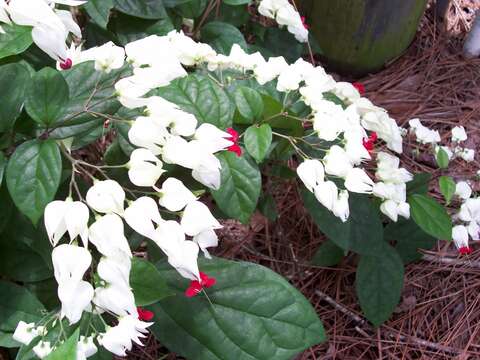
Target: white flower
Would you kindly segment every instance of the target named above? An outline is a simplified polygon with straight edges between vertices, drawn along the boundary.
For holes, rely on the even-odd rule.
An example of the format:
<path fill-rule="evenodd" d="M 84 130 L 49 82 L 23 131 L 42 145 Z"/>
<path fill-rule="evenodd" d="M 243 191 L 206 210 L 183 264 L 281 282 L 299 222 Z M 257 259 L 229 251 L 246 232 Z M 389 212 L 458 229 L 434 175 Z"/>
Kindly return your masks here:
<path fill-rule="evenodd" d="M 230 134 L 217 128 L 217 127 L 213 125 L 208 123 L 204 123 L 197 128 L 195 132 L 194 139 L 198 140 L 201 144 L 208 152 L 213 153 L 223 150 L 233 144 L 232 140 L 227 140 L 232 137 Z"/>
<path fill-rule="evenodd" d="M 97 267 L 97 272 L 101 279 L 110 285 L 113 285 L 117 287 L 124 288 L 130 290 L 130 285 L 129 278 L 131 267 L 131 263 L 130 258 L 126 255 L 121 255 L 114 257 L 103 257 L 101 258 Z"/>
<path fill-rule="evenodd" d="M 408 182 L 413 179 L 413 175 L 403 168 L 399 168 L 400 162 L 399 158 L 390 154 L 383 152 L 379 152 L 377 155 L 377 170 L 375 174 L 376 177 L 384 182 L 399 184 Z"/>
<path fill-rule="evenodd" d="M 186 168 L 192 169 L 198 164 L 200 155 L 197 150 L 192 147 L 192 142 L 188 142 L 180 136 L 170 136 L 167 140 L 163 148 L 162 155 L 164 162 L 172 164 L 176 164 Z"/>
<path fill-rule="evenodd" d="M 184 211 L 181 221 L 181 225 L 183 229 L 187 235 L 194 236 L 206 230 L 213 229 L 218 229 L 222 227 L 219 222 L 215 219 L 206 205 L 198 201 L 195 201 L 188 203 Z"/>
<path fill-rule="evenodd" d="M 357 168 L 353 168 L 347 173 L 345 180 L 345 186 L 348 191 L 359 193 L 371 193 L 374 183 L 370 177 L 366 173 L 363 169 Z"/>
<path fill-rule="evenodd" d="M 41 334 L 40 330 L 36 328 L 34 323 L 27 323 L 23 321 L 20 321 L 17 325 L 12 337 L 14 340 L 25 345 L 29 345 L 30 343 L 33 339 Z"/>
<path fill-rule="evenodd" d="M 144 196 L 133 201 L 126 210 L 124 216 L 125 220 L 130 227 L 138 233 L 146 237 L 151 238 L 155 232 L 154 224 L 159 224 L 163 221 L 159 212 L 156 202 L 151 198 Z"/>
<path fill-rule="evenodd" d="M 192 241 L 184 241 L 180 243 L 179 242 L 178 246 L 171 251 L 168 256 L 168 260 L 169 264 L 175 268 L 180 274 L 182 276 L 188 279 L 196 280 L 200 279 L 200 276 L 197 261 L 199 249 L 198 245 Z"/>
<path fill-rule="evenodd" d="M 219 190 L 221 183 L 221 175 L 220 171 L 221 167 L 221 164 L 217 157 L 212 154 L 205 152 L 200 159 L 199 163 L 196 165 L 192 171 L 192 177 L 199 182 L 204 185 L 214 190 Z"/>
<path fill-rule="evenodd" d="M 120 356 L 126 356 L 126 351 L 132 349 L 132 342 L 142 346 L 140 339 L 146 337 L 147 329 L 151 324 L 151 323 L 142 322 L 132 315 L 129 315 L 120 317 L 118 325 L 108 328 L 106 332 L 99 338 L 101 345 L 114 354 Z"/>
<path fill-rule="evenodd" d="M 391 200 L 386 200 L 381 204 L 380 208 L 381 212 L 387 216 L 395 222 L 398 220 L 398 205 L 395 201 Z"/>
<path fill-rule="evenodd" d="M 312 106 L 316 111 L 313 122 L 313 128 L 318 134 L 319 138 L 328 141 L 333 141 L 337 139 L 338 135 L 346 129 L 347 125 L 346 115 L 342 107 L 330 101 L 324 100 L 317 100 Z"/>
<path fill-rule="evenodd" d="M 58 296 L 62 306 L 61 309 L 61 317 L 67 317 L 71 325 L 77 323 L 81 318 L 83 311 L 89 307 L 94 295 L 94 290 L 91 284 L 83 280 L 78 282 L 71 281 L 63 282 L 59 282 L 58 291 Z"/>
<path fill-rule="evenodd" d="M 49 341 L 40 341 L 37 345 L 32 348 L 33 352 L 41 359 L 42 359 L 48 356 L 53 350 Z"/>
<path fill-rule="evenodd" d="M 93 336 L 87 337 L 81 335 L 79 341 L 77 344 L 77 356 L 76 360 L 85 360 L 89 357 L 95 354 L 98 350 L 94 342 L 94 340 Z"/>
<path fill-rule="evenodd" d="M 461 220 L 466 222 L 475 221 L 480 224 L 480 198 L 469 198 L 462 204 L 458 216 Z"/>
<path fill-rule="evenodd" d="M 417 139 L 420 143 L 429 144 L 427 143 L 435 144 L 441 141 L 439 132 L 435 130 L 432 130 L 422 125 L 419 119 L 417 118 L 409 121 L 409 124 Z"/>
<path fill-rule="evenodd" d="M 335 202 L 333 208 L 333 214 L 341 219 L 342 222 L 346 222 L 350 214 L 349 204 L 348 199 L 349 199 L 349 195 L 348 191 L 344 190 L 343 190 L 339 192 L 338 198 Z"/>
<path fill-rule="evenodd" d="M 306 187 L 309 191 L 313 192 L 314 188 L 320 183 L 324 182 L 324 168 L 322 163 L 318 160 L 313 160 L 307 159 L 298 166 L 297 170 L 297 174 Z"/>
<path fill-rule="evenodd" d="M 165 172 L 162 168 L 162 162 L 150 151 L 146 149 L 135 149 L 130 156 L 128 175 L 131 182 L 135 185 L 149 187 L 154 186 L 162 174 Z"/>
<path fill-rule="evenodd" d="M 298 89 L 303 78 L 299 70 L 292 65 L 287 68 L 283 69 L 278 78 L 277 86 L 277 90 L 283 92 L 293 91 Z"/>
<path fill-rule="evenodd" d="M 171 211 L 180 211 L 189 203 L 196 200 L 195 195 L 179 180 L 175 178 L 171 177 L 164 181 L 160 190 L 160 196 L 159 201 L 160 205 L 166 208 Z"/>
<path fill-rule="evenodd" d="M 120 251 L 130 256 L 132 255 L 128 242 L 124 234 L 124 226 L 121 218 L 115 214 L 108 214 L 99 218 L 96 222 L 92 224 L 89 230 L 90 240 L 96 247 L 99 252 L 105 256 L 118 256 L 118 252 Z"/>
<path fill-rule="evenodd" d="M 464 181 L 463 181 L 456 183 L 455 195 L 465 200 L 469 198 L 472 194 L 472 190 L 468 183 Z"/>
<path fill-rule="evenodd" d="M 351 162 L 356 165 L 360 164 L 364 160 L 370 160 L 371 158 L 370 154 L 363 144 L 363 140 L 367 137 L 366 136 L 365 132 L 360 130 L 360 129 L 364 129 L 360 127 L 357 132 L 357 129 L 351 129 L 345 132 L 344 133 L 345 147 L 345 151 Z"/>
<path fill-rule="evenodd" d="M 349 103 L 352 103 L 357 100 L 361 98 L 361 96 L 358 90 L 349 82 L 339 82 L 337 83 L 336 83 L 334 88 L 332 92 L 343 101 L 345 101 Z"/>
<path fill-rule="evenodd" d="M 49 239 L 53 246 L 56 246 L 63 235 L 68 231 L 71 242 L 78 236 L 80 236 L 85 247 L 88 245 L 88 227 L 89 211 L 87 206 L 81 202 L 77 201 L 71 201 L 71 198 L 64 201 L 57 200 L 49 203 L 45 208 L 44 217 L 45 226 Z"/>
<path fill-rule="evenodd" d="M 460 249 L 466 247 L 468 247 L 468 231 L 466 227 L 462 225 L 457 225 L 453 227 L 452 232 L 452 238 L 457 248 Z"/>
<path fill-rule="evenodd" d="M 127 56 L 127 60 L 135 67 L 139 67 L 143 65 L 151 65 L 155 62 L 155 58 L 159 54 L 151 49 L 166 48 L 168 44 L 168 39 L 160 37 L 156 35 L 152 35 L 147 37 L 134 41 L 128 43 L 125 47 L 125 51 Z"/>
<path fill-rule="evenodd" d="M 465 148 L 459 153 L 459 155 L 463 160 L 467 162 L 471 162 L 474 161 L 475 151 L 476 150 Z"/>
<path fill-rule="evenodd" d="M 273 18 L 275 18 L 277 11 L 286 6 L 290 5 L 288 1 L 289 0 L 262 0 L 259 5 L 258 10 L 260 14 L 266 17 Z"/>
<path fill-rule="evenodd" d="M 461 142 L 467 140 L 467 135 L 464 127 L 462 126 L 457 126 L 453 128 L 452 129 L 452 142 Z"/>
<path fill-rule="evenodd" d="M 333 145 L 327 153 L 323 160 L 325 167 L 325 172 L 328 174 L 340 177 L 344 179 L 351 170 L 352 170 L 353 166 L 350 161 L 350 159 L 344 149 L 337 145 Z"/>
<path fill-rule="evenodd" d="M 52 250 L 52 261 L 54 269 L 54 275 L 56 280 L 59 284 L 62 283 L 71 282 L 76 283 L 82 280 L 85 273 L 90 266 L 91 265 L 92 257 L 90 253 L 87 249 L 74 245 L 62 244 Z"/>
<path fill-rule="evenodd" d="M 326 208 L 332 212 L 335 204 L 338 199 L 338 189 L 336 185 L 332 181 L 323 182 L 318 184 L 314 189 L 314 194 L 317 200 Z"/>
<path fill-rule="evenodd" d="M 185 234 L 181 226 L 178 222 L 172 220 L 168 220 L 163 222 L 159 224 L 152 239 L 162 250 L 167 256 L 174 254 L 177 250 L 181 243 L 185 241 Z"/>
<path fill-rule="evenodd" d="M 124 209 L 125 193 L 121 186 L 115 180 L 106 180 L 102 181 L 96 181 L 92 187 L 87 191 L 86 198 L 87 204 L 95 210 L 101 213 L 112 213 L 123 214 Z"/>
<path fill-rule="evenodd" d="M 131 127 L 128 133 L 128 136 L 131 143 L 137 146 L 150 150 L 155 155 L 159 155 L 162 151 L 162 146 L 166 143 L 167 139 L 170 135 L 167 129 L 161 121 L 153 117 L 141 117 L 136 118 Z"/>
<path fill-rule="evenodd" d="M 140 107 L 147 105 L 148 101 L 147 99 L 142 97 L 144 95 L 149 92 L 151 88 L 145 84 L 141 84 L 135 76 L 129 76 L 121 79 L 115 83 L 115 93 L 118 97 L 119 102 L 124 106 L 130 109 Z"/>
<path fill-rule="evenodd" d="M 117 46 L 112 42 L 108 42 L 98 47 L 94 47 L 84 51 L 80 54 L 81 61 L 86 61 L 91 60 L 95 61 L 95 69 L 98 71 L 102 71 L 109 74 L 112 70 L 121 68 L 123 66 L 125 58 L 125 52 L 123 48 Z"/>
<path fill-rule="evenodd" d="M 261 86 L 268 82 L 274 79 L 282 73 L 289 66 L 283 57 L 273 57 L 268 59 L 268 61 L 260 64 L 254 69 L 254 74 L 257 81 Z"/>
<path fill-rule="evenodd" d="M 134 296 L 131 290 L 123 286 L 118 286 L 113 284 L 109 284 L 105 287 L 99 287 L 95 289 L 95 294 L 93 298 L 93 303 L 98 307 L 104 310 L 107 310 L 119 316 L 133 315 L 138 316 L 137 309 L 136 309 Z"/>
<path fill-rule="evenodd" d="M 472 240 L 476 241 L 480 240 L 480 228 L 479 224 L 475 221 L 471 221 L 468 226 L 468 231 L 472 239 Z"/>
<path fill-rule="evenodd" d="M 193 237 L 193 241 L 197 244 L 202 251 L 206 257 L 210 259 L 211 257 L 207 249 L 207 248 L 211 247 L 215 247 L 218 246 L 218 237 L 215 232 L 215 231 L 211 229 L 207 229 Z"/>

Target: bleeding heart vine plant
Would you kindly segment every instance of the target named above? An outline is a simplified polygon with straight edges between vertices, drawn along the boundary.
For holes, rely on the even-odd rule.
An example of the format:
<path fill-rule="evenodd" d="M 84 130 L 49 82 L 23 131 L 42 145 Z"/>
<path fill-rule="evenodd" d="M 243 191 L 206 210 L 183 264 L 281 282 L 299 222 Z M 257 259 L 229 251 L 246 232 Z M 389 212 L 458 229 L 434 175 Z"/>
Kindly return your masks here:
<path fill-rule="evenodd" d="M 480 207 L 467 182 L 457 183 L 445 175 L 438 180 L 448 206 L 452 200 L 461 210 L 452 218 L 444 207 L 427 194 L 429 175 L 409 173 L 400 163 L 404 135 L 408 136 L 385 111 L 364 97 L 362 85 L 336 81 L 321 68 L 300 58 L 290 63 L 281 56 L 266 56 L 268 49 L 247 45 L 241 32 L 231 24 L 207 20 L 208 1 L 95 1 L 1 0 L 0 69 L 1 102 L 0 117 L 0 196 L 2 200 L 0 287 L 0 345 L 19 350 L 15 358 L 79 359 L 124 356 L 151 331 L 165 347 L 190 359 L 286 359 L 326 339 L 322 325 L 309 302 L 280 276 L 256 264 L 234 262 L 211 257 L 209 250 L 219 245 L 216 230 L 222 227 L 219 216 L 247 223 L 269 191 L 262 193 L 262 172 L 291 159 L 298 163 L 297 172 L 305 206 L 329 241 L 320 247 L 314 260 L 322 265 L 335 266 L 348 252 L 359 254 L 356 286 L 360 305 L 366 317 L 377 326 L 390 317 L 401 296 L 404 264 L 419 257 L 418 248 L 430 248 L 437 239 L 453 240 L 463 254 L 469 253 L 468 238 L 479 240 Z M 234 10 L 249 14 L 256 4 L 258 13 L 287 28 L 282 30 L 302 43 L 308 41 L 308 32 L 295 6 L 286 1 L 228 1 L 221 3 L 226 15 Z M 454 156 L 471 162 L 475 152 L 460 145 L 467 137 L 463 128 L 453 128 L 452 146 L 439 146 L 440 135 L 414 119 L 409 122 L 421 150 L 431 151 L 443 169 Z M 87 29 L 103 27 L 103 31 L 88 33 L 114 38 L 95 47 L 78 41 L 82 33 L 75 19 L 87 18 Z M 48 67 L 28 49 L 32 42 L 57 62 Z M 178 18 L 197 40 L 172 27 Z M 88 156 L 94 142 L 100 151 L 94 161 Z M 213 199 L 214 206 L 206 206 L 206 198 Z M 62 5 L 72 6 L 70 11 L 57 8 Z M 77 38 L 66 46 L 71 33 Z"/>

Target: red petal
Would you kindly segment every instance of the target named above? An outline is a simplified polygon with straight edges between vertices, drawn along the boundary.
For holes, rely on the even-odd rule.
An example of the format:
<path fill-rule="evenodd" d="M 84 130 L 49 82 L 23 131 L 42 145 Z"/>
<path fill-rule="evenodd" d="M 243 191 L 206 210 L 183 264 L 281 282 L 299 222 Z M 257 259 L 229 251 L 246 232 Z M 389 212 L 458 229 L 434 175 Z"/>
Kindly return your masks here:
<path fill-rule="evenodd" d="M 199 293 L 200 293 L 203 288 L 199 281 L 195 280 L 193 280 L 192 282 L 191 280 L 190 286 L 186 289 L 185 294 L 185 296 L 190 298 L 195 296 Z"/>
<path fill-rule="evenodd" d="M 151 311 L 137 307 L 137 311 L 139 316 L 139 320 L 144 321 L 149 321 L 153 319 L 154 315 L 155 314 Z"/>
<path fill-rule="evenodd" d="M 235 143 L 235 144 L 237 143 L 239 139 L 239 135 L 237 131 L 232 128 L 229 128 L 225 131 L 231 135 L 231 139 L 229 139 Z"/>
<path fill-rule="evenodd" d="M 470 247 L 466 246 L 459 248 L 458 250 L 461 255 L 467 255 L 472 253 L 472 249 Z"/>
<path fill-rule="evenodd" d="M 367 139 L 364 138 L 362 141 L 363 145 L 368 152 L 369 152 L 373 151 L 374 147 L 374 143 L 371 140 Z"/>
<path fill-rule="evenodd" d="M 378 137 L 377 133 L 373 131 L 373 132 L 370 133 L 369 140 L 373 142 L 377 141 Z"/>
<path fill-rule="evenodd" d="M 237 144 L 236 144 L 229 146 L 227 149 L 227 151 L 234 152 L 239 158 L 242 154 L 242 150 L 241 147 Z"/>
<path fill-rule="evenodd" d="M 72 66 L 72 60 L 69 58 L 68 58 L 62 63 L 60 63 L 60 68 L 64 70 L 67 70 L 71 68 Z"/>
<path fill-rule="evenodd" d="M 359 91 L 360 95 L 362 95 L 362 97 L 365 93 L 365 88 L 363 84 L 359 82 L 355 82 L 351 84 Z"/>

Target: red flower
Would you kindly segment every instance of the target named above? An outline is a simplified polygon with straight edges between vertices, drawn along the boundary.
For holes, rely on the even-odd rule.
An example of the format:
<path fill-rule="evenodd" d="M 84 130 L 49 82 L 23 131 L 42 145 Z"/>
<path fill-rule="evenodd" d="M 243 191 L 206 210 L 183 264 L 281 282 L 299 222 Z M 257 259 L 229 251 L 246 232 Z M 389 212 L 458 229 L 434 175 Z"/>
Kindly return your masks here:
<path fill-rule="evenodd" d="M 229 128 L 226 130 L 231 136 L 226 139 L 229 140 L 233 142 L 233 144 L 227 148 L 227 151 L 234 152 L 238 156 L 240 157 L 242 153 L 242 150 L 238 143 L 239 137 L 239 135 L 237 131 L 232 128 Z"/>
<path fill-rule="evenodd" d="M 376 132 L 371 132 L 370 136 L 368 138 L 364 138 L 362 141 L 363 145 L 368 152 L 371 153 L 374 149 L 374 144 L 375 142 L 378 138 L 378 136 Z"/>
<path fill-rule="evenodd" d="M 209 288 L 215 285 L 216 283 L 216 279 L 212 277 L 208 277 L 205 273 L 201 272 L 200 273 L 200 281 L 196 280 L 192 280 L 189 287 L 187 288 L 184 295 L 190 298 L 195 296 L 202 291 L 203 288 Z"/>
<path fill-rule="evenodd" d="M 361 96 L 362 94 L 362 97 L 365 93 L 365 88 L 363 84 L 359 82 L 353 82 L 352 84 L 359 92 Z"/>
<path fill-rule="evenodd" d="M 462 247 L 461 246 L 458 250 L 461 255 L 467 255 L 472 253 L 472 249 L 470 247 L 466 246 Z"/>
<path fill-rule="evenodd" d="M 154 313 L 148 310 L 144 309 L 140 307 L 137 307 L 138 317 L 139 320 L 142 321 L 147 321 L 147 322 L 152 320 L 154 316 Z"/>
<path fill-rule="evenodd" d="M 70 69 L 72 66 L 72 60 L 69 58 L 68 58 L 63 62 L 62 62 L 59 64 L 61 69 L 66 70 Z"/>

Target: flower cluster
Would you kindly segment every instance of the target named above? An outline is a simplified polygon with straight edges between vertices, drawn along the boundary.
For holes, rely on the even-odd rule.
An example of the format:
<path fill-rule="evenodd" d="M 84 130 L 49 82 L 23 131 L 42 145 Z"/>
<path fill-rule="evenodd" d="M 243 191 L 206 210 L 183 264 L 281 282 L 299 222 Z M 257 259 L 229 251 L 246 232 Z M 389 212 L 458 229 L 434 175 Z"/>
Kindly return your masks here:
<path fill-rule="evenodd" d="M 444 151 L 448 157 L 449 160 L 456 158 L 460 158 L 467 162 L 471 162 L 474 160 L 475 150 L 461 146 L 461 143 L 468 139 L 464 126 L 457 126 L 451 129 L 451 146 L 441 146 L 437 144 L 441 141 L 439 131 L 430 129 L 422 124 L 420 120 L 416 118 L 409 121 L 410 131 L 414 134 L 417 141 L 421 144 L 430 144 L 437 155 L 439 151 Z"/>
<path fill-rule="evenodd" d="M 462 202 L 459 212 L 453 216 L 453 220 L 458 223 L 452 228 L 452 237 L 455 244 L 461 254 L 468 254 L 472 251 L 469 245 L 469 236 L 472 240 L 476 241 L 480 240 L 480 197 L 472 197 L 472 190 L 467 182 L 462 181 L 456 184 L 456 188 L 455 195 L 459 197 L 462 201 Z"/>
<path fill-rule="evenodd" d="M 258 10 L 260 14 L 271 19 L 275 19 L 278 24 L 282 26 L 286 26 L 289 32 L 293 34 L 298 41 L 303 43 L 308 41 L 308 31 L 303 19 L 292 4 L 287 0 L 259 0 Z"/>
<path fill-rule="evenodd" d="M 72 65 L 72 61 L 69 57 L 68 48 L 66 42 L 70 32 L 78 38 L 82 37 L 80 28 L 74 21 L 70 12 L 65 10 L 55 9 L 55 4 L 61 4 L 73 6 L 78 6 L 83 4 L 87 1 L 73 0 L 11 0 L 8 2 L 5 0 L 0 0 L 0 24 L 3 23 L 11 24 L 12 22 L 18 25 L 33 27 L 32 32 L 32 38 L 37 46 L 55 60 L 58 61 L 63 69 L 69 69 Z M 0 33 L 4 32 L 0 26 Z"/>

